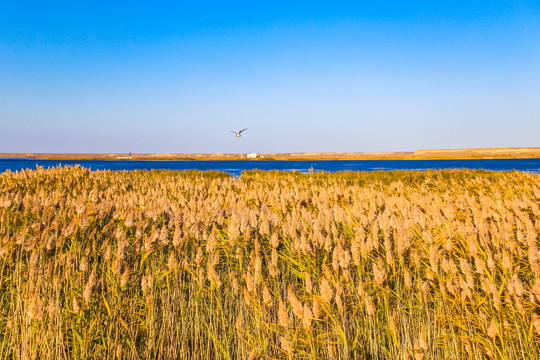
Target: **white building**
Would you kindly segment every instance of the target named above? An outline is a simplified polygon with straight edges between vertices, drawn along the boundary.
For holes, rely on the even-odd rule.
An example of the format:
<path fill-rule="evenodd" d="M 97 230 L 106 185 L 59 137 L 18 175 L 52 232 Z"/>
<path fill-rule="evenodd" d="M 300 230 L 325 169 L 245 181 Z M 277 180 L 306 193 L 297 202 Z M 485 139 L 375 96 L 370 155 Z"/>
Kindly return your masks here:
<path fill-rule="evenodd" d="M 248 155 L 247 153 L 247 158 L 250 159 L 257 158 L 257 153 L 249 153 Z"/>

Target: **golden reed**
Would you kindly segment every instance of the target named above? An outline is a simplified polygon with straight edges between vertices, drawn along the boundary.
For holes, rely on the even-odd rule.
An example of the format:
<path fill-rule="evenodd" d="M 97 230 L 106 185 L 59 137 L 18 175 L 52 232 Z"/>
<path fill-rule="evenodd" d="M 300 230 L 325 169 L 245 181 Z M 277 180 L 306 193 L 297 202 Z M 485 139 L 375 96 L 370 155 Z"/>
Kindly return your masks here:
<path fill-rule="evenodd" d="M 132 172 L 90 171 L 77 166 L 0 174 L 0 359 L 210 359 L 279 359 L 363 358 L 386 359 L 540 358 L 540 175 L 520 172 L 449 171 L 310 174 L 249 171 L 238 178 L 215 172 L 136 171 Z"/>

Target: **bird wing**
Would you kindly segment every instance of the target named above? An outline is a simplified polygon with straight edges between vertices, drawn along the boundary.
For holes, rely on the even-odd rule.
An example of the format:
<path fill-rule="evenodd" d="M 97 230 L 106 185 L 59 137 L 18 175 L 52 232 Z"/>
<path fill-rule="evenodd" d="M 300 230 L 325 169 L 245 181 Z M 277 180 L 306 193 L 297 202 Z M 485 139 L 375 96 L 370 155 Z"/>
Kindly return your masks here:
<path fill-rule="evenodd" d="M 234 131 L 229 131 L 235 134 L 238 134 Z"/>
<path fill-rule="evenodd" d="M 245 128 L 241 130 L 237 133 L 240 134 L 244 131 L 248 129 L 246 128 Z"/>

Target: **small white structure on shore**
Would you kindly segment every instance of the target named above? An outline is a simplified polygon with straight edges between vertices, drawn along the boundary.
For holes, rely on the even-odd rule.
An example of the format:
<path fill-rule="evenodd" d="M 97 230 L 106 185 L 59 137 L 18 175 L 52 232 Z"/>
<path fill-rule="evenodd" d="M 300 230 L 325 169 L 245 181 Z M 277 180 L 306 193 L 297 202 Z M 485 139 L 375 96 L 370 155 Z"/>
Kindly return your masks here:
<path fill-rule="evenodd" d="M 246 155 L 248 156 L 247 157 L 248 159 L 252 159 L 257 158 L 257 153 L 250 153 Z"/>
<path fill-rule="evenodd" d="M 118 156 L 117 159 L 132 159 L 132 155 L 130 151 L 129 154 L 129 156 Z"/>

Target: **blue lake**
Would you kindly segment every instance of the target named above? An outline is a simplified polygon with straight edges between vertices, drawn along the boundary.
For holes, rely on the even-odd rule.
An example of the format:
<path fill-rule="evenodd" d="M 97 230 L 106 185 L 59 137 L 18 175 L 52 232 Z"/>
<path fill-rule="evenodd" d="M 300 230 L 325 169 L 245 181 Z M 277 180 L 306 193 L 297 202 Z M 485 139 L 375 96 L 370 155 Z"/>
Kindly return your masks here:
<path fill-rule="evenodd" d="M 500 171 L 515 170 L 540 173 L 540 159 L 478 159 L 456 160 L 329 160 L 295 161 L 264 160 L 248 161 L 200 161 L 196 160 L 176 161 L 132 160 L 46 160 L 24 159 L 0 159 L 0 173 L 7 170 L 16 171 L 24 169 L 35 169 L 37 165 L 47 168 L 52 167 L 78 164 L 92 170 L 151 170 L 155 169 L 178 170 L 212 170 L 223 171 L 236 176 L 240 175 L 242 171 L 254 169 L 267 170 L 297 171 L 306 172 L 311 168 L 315 171 L 324 171 L 328 172 L 345 171 L 405 170 L 450 169 L 462 168 L 473 169 L 482 169 Z"/>

